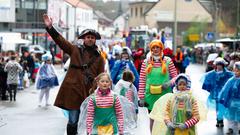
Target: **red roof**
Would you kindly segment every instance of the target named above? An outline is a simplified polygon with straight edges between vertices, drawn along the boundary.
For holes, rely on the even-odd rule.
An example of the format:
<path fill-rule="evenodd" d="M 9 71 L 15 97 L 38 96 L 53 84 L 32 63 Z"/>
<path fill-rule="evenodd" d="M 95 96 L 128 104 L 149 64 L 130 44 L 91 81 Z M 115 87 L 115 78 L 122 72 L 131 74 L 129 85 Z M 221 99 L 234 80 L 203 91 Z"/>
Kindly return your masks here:
<path fill-rule="evenodd" d="M 86 9 L 92 9 L 92 8 L 83 2 L 82 2 L 78 0 L 63 0 L 66 2 L 75 7 Z"/>

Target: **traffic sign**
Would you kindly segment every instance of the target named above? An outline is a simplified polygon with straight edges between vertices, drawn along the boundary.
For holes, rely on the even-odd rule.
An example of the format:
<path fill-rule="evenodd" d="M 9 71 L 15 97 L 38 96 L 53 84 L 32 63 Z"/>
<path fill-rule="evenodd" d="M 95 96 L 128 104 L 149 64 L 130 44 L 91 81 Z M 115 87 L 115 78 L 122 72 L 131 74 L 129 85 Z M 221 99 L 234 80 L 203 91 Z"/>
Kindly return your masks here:
<path fill-rule="evenodd" d="M 200 37 L 199 34 L 190 34 L 189 36 L 189 40 L 195 42 L 195 41 L 199 41 Z"/>
<path fill-rule="evenodd" d="M 208 32 L 206 38 L 206 40 L 210 41 L 214 39 L 214 35 L 215 36 L 213 32 Z"/>

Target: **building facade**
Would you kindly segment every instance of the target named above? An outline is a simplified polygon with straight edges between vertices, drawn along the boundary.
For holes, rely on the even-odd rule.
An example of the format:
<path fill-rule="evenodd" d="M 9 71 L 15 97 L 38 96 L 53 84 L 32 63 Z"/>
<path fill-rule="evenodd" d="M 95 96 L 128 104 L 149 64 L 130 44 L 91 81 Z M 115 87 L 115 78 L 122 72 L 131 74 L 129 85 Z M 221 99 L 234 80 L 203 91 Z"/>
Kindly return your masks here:
<path fill-rule="evenodd" d="M 150 29 L 155 28 L 159 30 L 159 31 L 165 28 L 170 28 L 172 32 L 173 31 L 174 23 L 174 11 L 175 5 L 174 7 L 175 0 L 161 0 L 157 2 L 134 2 L 130 4 L 130 12 L 129 27 L 138 27 L 142 25 L 147 25 Z M 177 22 L 178 26 L 178 34 L 180 34 L 190 27 L 192 22 L 207 22 L 210 28 L 213 20 L 211 14 L 200 4 L 198 0 L 193 0 L 189 1 L 183 0 L 177 0 L 176 17 Z"/>
<path fill-rule="evenodd" d="M 54 25 L 59 32 L 61 32 L 64 37 L 70 41 L 75 40 L 76 35 L 80 33 L 83 29 L 88 28 L 92 28 L 97 30 L 98 25 L 96 20 L 93 16 L 93 9 L 84 3 L 78 0 L 0 0 L 0 15 L 2 16 L 0 20 L 0 31 L 5 32 L 17 32 L 21 33 L 23 38 L 27 39 L 32 41 L 32 44 L 39 44 L 47 49 L 51 40 L 48 34 L 46 33 L 45 26 L 42 19 L 42 14 L 47 13 L 53 20 Z"/>
<path fill-rule="evenodd" d="M 146 12 L 151 8 L 153 7 L 151 6 L 155 6 L 153 5 L 157 3 L 155 2 L 146 2 L 142 1 L 144 2 L 133 2 L 129 4 L 129 13 L 130 11 L 129 20 L 129 27 L 132 28 L 139 27 L 137 26 L 143 25 L 147 25 L 145 18 L 146 16 L 145 17 L 145 12 Z"/>

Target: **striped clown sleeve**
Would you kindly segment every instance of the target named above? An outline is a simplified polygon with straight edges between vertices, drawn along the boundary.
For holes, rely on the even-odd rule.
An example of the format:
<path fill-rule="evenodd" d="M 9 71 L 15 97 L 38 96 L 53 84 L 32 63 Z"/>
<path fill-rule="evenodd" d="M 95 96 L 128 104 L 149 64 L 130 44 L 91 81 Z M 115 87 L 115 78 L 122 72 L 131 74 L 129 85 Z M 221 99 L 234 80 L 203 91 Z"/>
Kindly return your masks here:
<path fill-rule="evenodd" d="M 145 71 L 146 67 L 146 63 L 144 62 L 143 61 L 140 72 L 139 84 L 139 88 L 138 95 L 140 99 L 144 99 L 145 95 L 145 91 L 146 81 L 146 72 Z"/>
<path fill-rule="evenodd" d="M 198 107 L 197 102 L 194 98 L 192 104 L 193 107 L 192 112 L 192 118 L 186 121 L 185 124 L 188 128 L 189 128 L 195 125 L 199 122 L 200 118 Z"/>
<path fill-rule="evenodd" d="M 123 129 L 124 119 L 122 107 L 120 101 L 118 97 L 116 97 L 116 101 L 115 106 L 116 115 L 118 123 L 119 134 L 123 134 Z"/>
<path fill-rule="evenodd" d="M 87 125 L 87 133 L 90 134 L 91 134 L 92 130 L 93 123 L 94 117 L 94 111 L 95 113 L 94 104 L 92 98 L 90 98 L 87 108 L 87 117 L 86 121 Z"/>

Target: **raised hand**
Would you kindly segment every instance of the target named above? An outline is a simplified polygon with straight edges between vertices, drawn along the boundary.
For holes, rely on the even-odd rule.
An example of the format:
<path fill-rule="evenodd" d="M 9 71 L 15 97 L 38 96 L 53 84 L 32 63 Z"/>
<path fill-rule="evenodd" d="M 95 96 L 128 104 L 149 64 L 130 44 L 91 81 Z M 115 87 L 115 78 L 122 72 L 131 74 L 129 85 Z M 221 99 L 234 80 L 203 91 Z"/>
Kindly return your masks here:
<path fill-rule="evenodd" d="M 51 28 L 52 26 L 52 18 L 50 18 L 47 14 L 43 14 L 43 18 L 44 24 L 47 26 L 45 27 Z"/>

